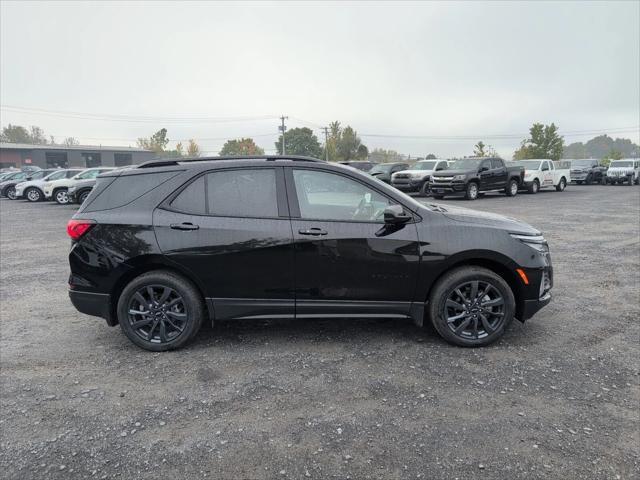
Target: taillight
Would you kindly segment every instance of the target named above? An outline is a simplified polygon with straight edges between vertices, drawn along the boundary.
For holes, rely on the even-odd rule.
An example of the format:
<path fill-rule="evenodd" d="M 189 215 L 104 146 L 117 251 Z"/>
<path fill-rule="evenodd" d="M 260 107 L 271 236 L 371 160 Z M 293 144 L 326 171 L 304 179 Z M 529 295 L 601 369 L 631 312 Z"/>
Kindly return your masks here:
<path fill-rule="evenodd" d="M 72 219 L 68 221 L 67 228 L 67 232 L 70 237 L 75 241 L 77 241 L 93 227 L 97 223 L 92 220 L 78 220 Z"/>

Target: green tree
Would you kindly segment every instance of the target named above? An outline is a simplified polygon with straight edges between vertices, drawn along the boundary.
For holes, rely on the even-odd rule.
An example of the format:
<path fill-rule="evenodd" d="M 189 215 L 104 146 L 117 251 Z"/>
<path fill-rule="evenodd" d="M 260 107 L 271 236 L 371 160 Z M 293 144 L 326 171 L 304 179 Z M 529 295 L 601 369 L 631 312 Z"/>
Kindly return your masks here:
<path fill-rule="evenodd" d="M 256 145 L 252 138 L 242 138 L 240 139 L 228 140 L 223 146 L 219 154 L 222 156 L 232 156 L 255 155 L 264 155 L 264 150 Z"/>
<path fill-rule="evenodd" d="M 384 163 L 400 161 L 402 157 L 399 153 L 393 150 L 388 150 L 381 148 L 375 148 L 370 152 L 369 157 L 373 162 L 380 163 Z"/>
<path fill-rule="evenodd" d="M 428 154 L 425 158 L 427 160 L 436 159 L 437 157 L 433 154 L 432 153 Z"/>
<path fill-rule="evenodd" d="M 635 144 L 630 139 L 619 138 L 613 139 L 605 134 L 593 138 L 585 143 L 579 142 L 575 142 L 569 145 L 564 148 L 564 158 L 606 158 L 612 150 L 620 152 L 623 158 L 630 158 L 640 156 L 640 146 Z"/>
<path fill-rule="evenodd" d="M 68 137 L 63 140 L 63 145 L 68 146 L 72 146 L 79 145 L 79 141 L 74 137 Z"/>
<path fill-rule="evenodd" d="M 323 152 L 317 137 L 313 133 L 312 129 L 306 128 L 294 128 L 285 133 L 285 150 L 287 154 L 308 156 L 318 158 L 322 158 Z M 275 141 L 276 151 L 280 154 L 282 154 L 282 136 L 281 134 L 276 142 Z"/>
<path fill-rule="evenodd" d="M 169 142 L 169 138 L 167 136 L 167 129 L 163 128 L 158 131 L 148 138 L 138 138 L 137 143 L 139 147 L 148 150 L 150 150 L 156 153 L 162 153 L 165 151 L 166 147 Z"/>
<path fill-rule="evenodd" d="M 367 147 L 363 144 L 360 144 L 357 149 L 356 156 L 357 160 L 365 160 L 367 159 L 369 155 L 369 151 Z"/>
<path fill-rule="evenodd" d="M 46 144 L 48 143 L 43 130 L 37 126 L 32 126 L 28 129 L 21 126 L 8 124 L 8 126 L 3 128 L 0 138 L 1 142 L 14 143 L 39 144 Z"/>
<path fill-rule="evenodd" d="M 563 153 L 564 141 L 563 137 L 559 135 L 557 126 L 553 123 L 549 125 L 544 125 L 540 123 L 534 123 L 530 130 L 530 138 L 523 140 L 519 149 L 514 152 L 514 159 L 543 158 L 555 160 L 562 158 Z"/>
<path fill-rule="evenodd" d="M 347 126 L 342 131 L 336 147 L 338 160 L 346 161 L 357 158 L 358 150 L 361 145 L 361 141 L 356 132 L 351 126 Z"/>
<path fill-rule="evenodd" d="M 193 139 L 189 139 L 187 149 L 187 155 L 190 157 L 199 157 L 201 153 L 200 147 L 199 146 Z"/>

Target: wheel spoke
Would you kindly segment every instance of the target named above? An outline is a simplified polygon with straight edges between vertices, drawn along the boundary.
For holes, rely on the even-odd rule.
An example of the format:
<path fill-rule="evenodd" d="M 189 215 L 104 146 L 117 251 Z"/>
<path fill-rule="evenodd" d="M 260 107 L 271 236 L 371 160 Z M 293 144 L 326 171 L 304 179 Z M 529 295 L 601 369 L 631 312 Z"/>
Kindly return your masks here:
<path fill-rule="evenodd" d="M 491 289 L 493 287 L 489 284 L 488 283 L 482 292 L 477 298 L 481 299 L 485 297 Z"/>
<path fill-rule="evenodd" d="M 149 302 L 142 296 L 140 292 L 136 292 L 134 295 L 134 299 L 138 301 L 139 302 L 141 306 L 147 306 L 147 305 Z"/>
<path fill-rule="evenodd" d="M 153 338 L 153 332 L 157 326 L 159 322 L 159 319 L 155 319 L 157 320 L 154 320 L 152 325 L 150 329 L 147 334 L 147 338 L 148 340 L 152 340 Z"/>
<path fill-rule="evenodd" d="M 150 318 L 145 318 L 145 319 L 131 323 L 131 326 L 134 330 L 145 326 L 150 324 L 153 320 Z"/>
<path fill-rule="evenodd" d="M 165 303 L 172 291 L 170 288 L 166 287 L 165 286 L 162 294 L 158 301 L 159 304 L 161 304 Z"/>
<path fill-rule="evenodd" d="M 148 295 L 149 295 L 151 302 L 154 302 L 155 300 L 154 292 L 153 287 L 149 286 L 147 286 L 146 289 Z"/>
<path fill-rule="evenodd" d="M 479 315 L 479 316 L 483 326 L 487 334 L 492 333 L 494 330 L 491 326 L 487 318 L 482 314 Z"/>
<path fill-rule="evenodd" d="M 471 322 L 471 318 L 469 317 L 464 321 L 456 328 L 455 333 L 459 335 L 469 324 Z"/>
<path fill-rule="evenodd" d="M 465 303 L 468 302 L 468 299 L 462 292 L 458 287 L 457 289 L 456 287 L 455 292 Z"/>
<path fill-rule="evenodd" d="M 477 318 L 473 318 L 473 330 L 474 336 L 477 340 L 478 336 L 478 320 Z"/>
<path fill-rule="evenodd" d="M 471 286 L 470 299 L 474 300 L 477 298 L 478 292 L 479 282 L 477 281 L 473 281 L 472 283 L 471 281 Z"/>
<path fill-rule="evenodd" d="M 150 313 L 147 311 L 139 311 L 134 309 L 130 309 L 128 313 L 131 315 L 147 315 Z"/>
<path fill-rule="evenodd" d="M 167 341 L 166 331 L 165 324 L 165 323 L 162 319 L 160 322 L 159 335 L 160 333 L 160 339 L 163 343 Z"/>
<path fill-rule="evenodd" d="M 182 313 L 170 311 L 168 311 L 167 310 L 166 315 L 170 316 L 175 319 L 180 320 L 184 320 L 187 318 L 187 314 L 186 313 Z"/>
<path fill-rule="evenodd" d="M 179 327 L 175 324 L 173 323 L 171 319 L 167 317 L 165 320 L 170 326 L 179 332 L 183 332 L 183 328 Z"/>
<path fill-rule="evenodd" d="M 172 300 L 168 303 L 167 303 L 166 307 L 169 308 L 182 301 L 182 298 L 180 297 L 178 297 Z"/>
<path fill-rule="evenodd" d="M 464 306 L 461 304 L 450 299 L 447 299 L 446 302 L 446 307 L 458 309 L 456 310 L 464 310 Z"/>
<path fill-rule="evenodd" d="M 448 323 L 452 323 L 465 317 L 469 315 L 465 312 L 464 312 L 460 314 L 455 316 L 449 317 L 447 318 Z"/>
<path fill-rule="evenodd" d="M 502 297 L 498 297 L 494 299 L 486 301 L 487 302 L 481 302 L 480 306 L 483 307 L 489 307 L 500 306 L 504 304 L 504 301 Z"/>

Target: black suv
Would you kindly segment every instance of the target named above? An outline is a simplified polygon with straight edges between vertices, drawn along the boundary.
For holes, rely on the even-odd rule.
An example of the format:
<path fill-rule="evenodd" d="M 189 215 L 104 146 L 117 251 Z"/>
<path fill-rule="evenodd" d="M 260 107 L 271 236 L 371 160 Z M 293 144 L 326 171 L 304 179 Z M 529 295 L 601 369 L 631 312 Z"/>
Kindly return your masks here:
<path fill-rule="evenodd" d="M 136 345 L 154 352 L 181 347 L 195 336 L 203 321 L 257 318 L 384 317 L 413 319 L 420 326 L 428 318 L 447 341 L 464 346 L 484 346 L 498 339 L 515 316 L 523 322 L 551 300 L 552 270 L 547 243 L 537 229 L 510 218 L 458 208 L 422 204 L 370 176 L 347 167 L 303 157 L 270 156 L 257 158 L 216 158 L 193 161 L 154 161 L 133 169 L 102 174 L 90 195 L 66 226 L 71 239 L 69 295 L 78 311 L 105 318 L 110 326 L 118 324 Z"/>

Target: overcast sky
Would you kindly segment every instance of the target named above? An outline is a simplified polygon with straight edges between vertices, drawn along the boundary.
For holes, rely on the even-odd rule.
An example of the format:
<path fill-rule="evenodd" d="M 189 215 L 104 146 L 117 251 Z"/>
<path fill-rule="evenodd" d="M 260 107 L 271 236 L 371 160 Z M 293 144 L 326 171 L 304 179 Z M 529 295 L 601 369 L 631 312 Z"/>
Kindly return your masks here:
<path fill-rule="evenodd" d="M 2 109 L 2 124 L 38 125 L 55 137 L 75 136 L 85 143 L 109 145 L 135 144 L 135 139 L 166 126 L 171 139 L 195 137 L 206 152 L 217 153 L 227 137 L 251 136 L 268 151 L 274 149 L 279 114 L 289 115 L 288 127 L 310 126 L 321 139 L 320 127 L 335 119 L 353 126 L 370 148 L 383 147 L 414 155 L 433 153 L 443 157 L 470 154 L 475 140 L 483 139 L 508 158 L 533 122 L 557 123 L 568 143 L 593 137 L 597 131 L 640 141 L 640 2 L 502 3 L 258 3 L 235 4 L 215 3 L 17 3 L 1 2 L 0 93 L 2 105 L 46 110 L 35 114 Z M 100 119 L 50 115 L 54 111 L 158 118 L 157 122 L 119 116 Z"/>

